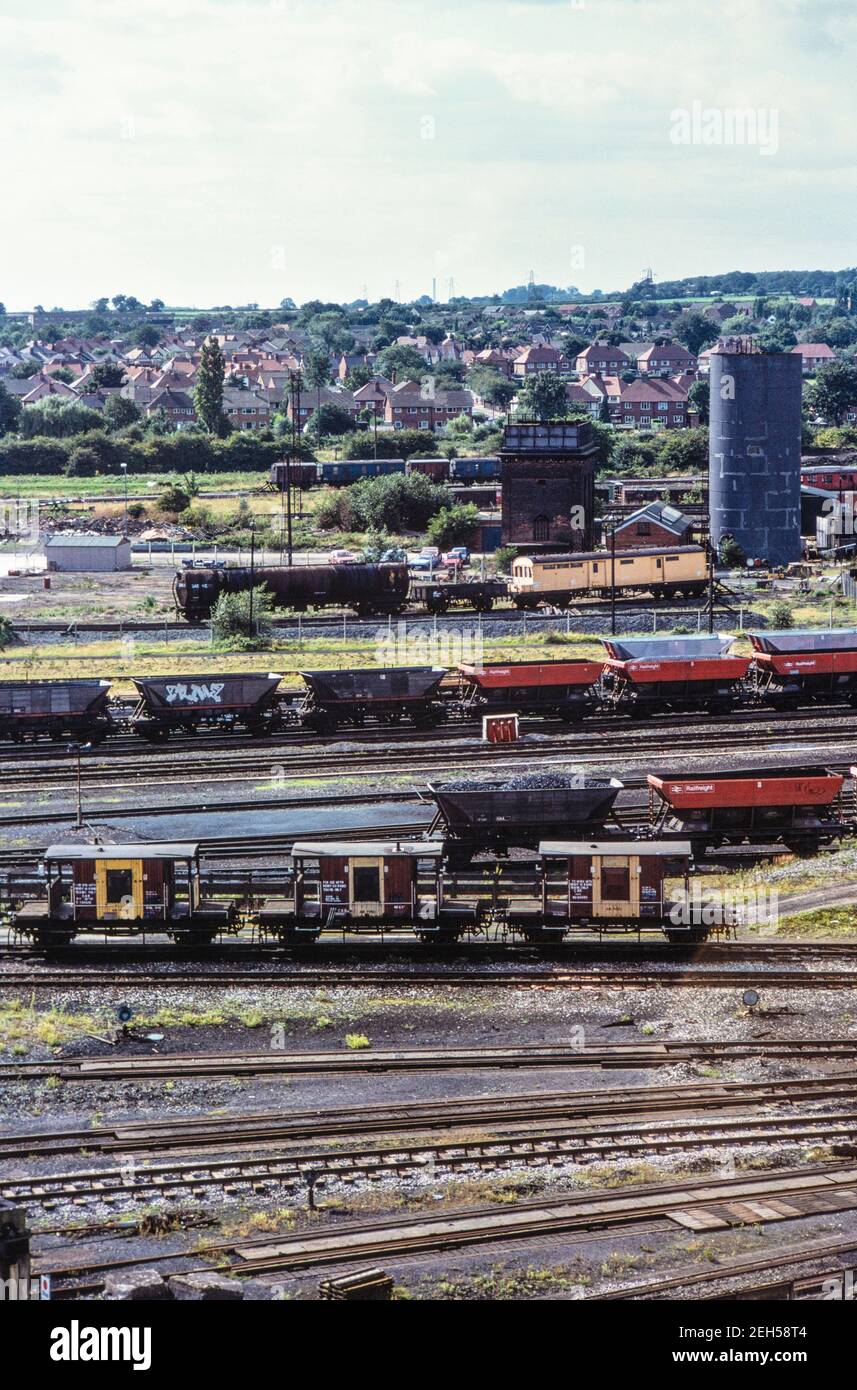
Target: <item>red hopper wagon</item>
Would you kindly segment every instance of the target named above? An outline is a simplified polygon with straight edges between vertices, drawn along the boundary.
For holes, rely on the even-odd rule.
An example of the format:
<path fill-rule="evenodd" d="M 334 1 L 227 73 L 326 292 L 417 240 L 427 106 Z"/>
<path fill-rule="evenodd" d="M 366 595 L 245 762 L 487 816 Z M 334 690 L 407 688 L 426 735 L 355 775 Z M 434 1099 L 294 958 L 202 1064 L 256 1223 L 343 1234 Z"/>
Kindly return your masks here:
<path fill-rule="evenodd" d="M 763 701 L 787 708 L 794 707 L 809 700 L 845 700 L 857 706 L 857 629 L 826 631 L 779 631 L 748 634 L 754 649 L 753 663 L 756 691 Z"/>
<path fill-rule="evenodd" d="M 481 666 L 464 664 L 458 666 L 464 704 L 468 712 L 499 710 L 559 718 L 569 722 L 580 720 L 597 702 L 603 662 L 577 659 L 542 662 L 511 662 Z"/>
<path fill-rule="evenodd" d="M 627 640 L 604 639 L 609 655 L 605 668 L 609 702 L 632 715 L 703 708 L 713 713 L 729 711 L 738 700 L 750 666 L 750 658 L 727 656 L 733 638 L 704 637 Z"/>
<path fill-rule="evenodd" d="M 731 844 L 781 844 L 796 853 L 811 853 L 849 831 L 842 818 L 841 795 L 844 777 L 820 766 L 783 769 L 770 768 L 708 773 L 663 773 L 647 775 L 650 797 L 650 832 L 661 837 L 675 836 L 689 839 L 695 851 Z"/>

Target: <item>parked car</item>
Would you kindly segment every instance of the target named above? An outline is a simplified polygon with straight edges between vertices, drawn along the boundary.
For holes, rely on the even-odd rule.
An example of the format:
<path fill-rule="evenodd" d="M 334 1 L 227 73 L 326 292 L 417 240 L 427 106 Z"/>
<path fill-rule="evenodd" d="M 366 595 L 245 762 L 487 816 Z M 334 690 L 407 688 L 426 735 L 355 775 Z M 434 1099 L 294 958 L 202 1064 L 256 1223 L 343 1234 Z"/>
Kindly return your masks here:
<path fill-rule="evenodd" d="M 397 546 L 393 546 L 384 550 L 380 557 L 380 562 L 396 562 L 398 563 L 407 562 L 408 558 L 407 552 L 403 547 Z"/>
<path fill-rule="evenodd" d="M 470 560 L 470 553 L 468 548 L 464 546 L 457 546 L 452 548 L 443 557 L 445 563 L 449 565 L 466 566 Z"/>
<path fill-rule="evenodd" d="M 346 549 L 335 549 L 330 553 L 329 560 L 330 564 L 339 564 L 341 565 L 358 563 L 358 558 L 355 553 Z"/>

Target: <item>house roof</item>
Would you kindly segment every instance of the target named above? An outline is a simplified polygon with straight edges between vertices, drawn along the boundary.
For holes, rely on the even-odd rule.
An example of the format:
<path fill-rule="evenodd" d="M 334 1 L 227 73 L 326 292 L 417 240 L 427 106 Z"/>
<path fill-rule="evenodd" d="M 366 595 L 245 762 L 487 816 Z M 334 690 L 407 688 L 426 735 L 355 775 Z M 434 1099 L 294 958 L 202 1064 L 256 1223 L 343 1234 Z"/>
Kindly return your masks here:
<path fill-rule="evenodd" d="M 127 536 L 110 536 L 86 533 L 62 533 L 46 537 L 45 548 L 116 548 L 121 545 L 130 543 Z"/>
<path fill-rule="evenodd" d="M 636 510 L 614 528 L 618 532 L 642 520 L 651 521 L 677 536 L 685 535 L 692 524 L 691 518 L 682 513 L 680 509 L 668 503 L 653 501 Z"/>
<path fill-rule="evenodd" d="M 198 844 L 189 842 L 138 842 L 125 844 L 55 844 L 45 851 L 45 860 L 69 861 L 162 859 L 173 860 L 195 858 L 198 852 Z"/>
<path fill-rule="evenodd" d="M 836 356 L 831 348 L 826 343 L 799 343 L 791 349 L 792 353 L 798 354 L 804 357 L 819 357 L 828 359 L 832 359 Z"/>

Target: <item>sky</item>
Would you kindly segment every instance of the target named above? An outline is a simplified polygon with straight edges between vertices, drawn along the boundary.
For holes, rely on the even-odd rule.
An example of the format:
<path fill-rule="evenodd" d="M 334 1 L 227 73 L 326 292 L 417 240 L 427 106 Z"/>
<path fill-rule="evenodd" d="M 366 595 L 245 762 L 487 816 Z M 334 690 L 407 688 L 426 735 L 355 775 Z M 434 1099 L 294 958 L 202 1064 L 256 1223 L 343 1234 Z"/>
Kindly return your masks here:
<path fill-rule="evenodd" d="M 838 268 L 855 264 L 857 5 L 851 0 L 377 0 L 155 0 L 120 7 L 115 0 L 0 0 L 0 143 L 4 206 L 0 224 L 0 300 L 10 309 L 83 307 L 101 295 L 127 294 L 183 305 L 337 301 L 430 293 L 477 295 L 535 280 L 589 291 L 627 288 L 650 266 L 656 280 L 733 270 Z"/>

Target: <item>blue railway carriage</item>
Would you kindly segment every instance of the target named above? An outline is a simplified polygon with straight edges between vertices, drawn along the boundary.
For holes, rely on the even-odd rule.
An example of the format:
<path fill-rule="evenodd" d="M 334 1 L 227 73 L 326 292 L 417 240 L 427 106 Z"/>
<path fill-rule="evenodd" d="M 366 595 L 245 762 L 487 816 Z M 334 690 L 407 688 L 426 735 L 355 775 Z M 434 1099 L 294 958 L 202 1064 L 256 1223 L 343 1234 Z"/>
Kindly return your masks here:
<path fill-rule="evenodd" d="M 324 928 L 355 932 L 400 928 L 415 929 L 421 937 L 439 936 L 450 923 L 444 911 L 441 870 L 443 847 L 439 841 L 370 841 L 316 842 L 296 842 L 291 849 L 291 890 L 286 898 L 268 899 L 256 913 L 261 929 L 284 940 L 316 939 Z"/>
<path fill-rule="evenodd" d="M 41 897 L 25 902 L 14 916 L 15 934 L 27 937 L 44 946 L 67 944 L 79 934 L 97 932 L 100 936 L 165 934 L 178 943 L 197 946 L 209 943 L 217 933 L 231 928 L 236 916 L 235 905 L 203 899 L 201 892 L 198 844 L 194 843 L 134 843 L 130 844 L 58 844 L 45 851 L 46 893 Z"/>
<path fill-rule="evenodd" d="M 405 473 L 405 460 L 401 458 L 386 458 L 382 459 L 346 459 L 333 462 L 318 464 L 318 478 L 321 483 L 331 486 L 345 486 L 364 479 Z"/>
<path fill-rule="evenodd" d="M 449 471 L 449 478 L 451 482 L 467 485 L 474 483 L 488 480 L 499 481 L 501 476 L 501 465 L 499 457 L 460 457 L 451 460 Z"/>

